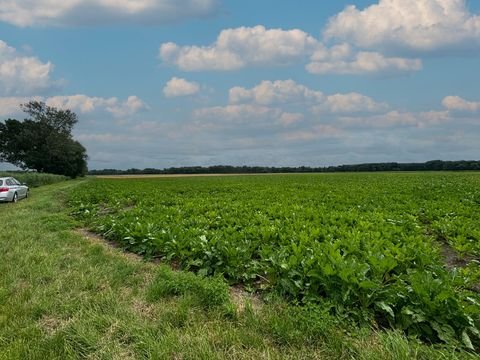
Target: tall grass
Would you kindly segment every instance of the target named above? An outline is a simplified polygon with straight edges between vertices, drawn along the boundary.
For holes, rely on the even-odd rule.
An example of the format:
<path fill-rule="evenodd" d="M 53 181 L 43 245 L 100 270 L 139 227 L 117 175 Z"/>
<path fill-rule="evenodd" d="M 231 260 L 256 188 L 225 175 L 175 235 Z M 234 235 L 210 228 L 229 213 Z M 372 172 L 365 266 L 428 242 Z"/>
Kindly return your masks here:
<path fill-rule="evenodd" d="M 12 172 L 0 172 L 0 177 L 10 177 L 10 176 L 15 178 L 22 183 L 26 183 L 30 187 L 37 187 L 41 186 L 60 182 L 64 181 L 68 179 L 68 177 L 62 175 L 58 175 L 42 173 L 28 172 L 14 171 Z"/>

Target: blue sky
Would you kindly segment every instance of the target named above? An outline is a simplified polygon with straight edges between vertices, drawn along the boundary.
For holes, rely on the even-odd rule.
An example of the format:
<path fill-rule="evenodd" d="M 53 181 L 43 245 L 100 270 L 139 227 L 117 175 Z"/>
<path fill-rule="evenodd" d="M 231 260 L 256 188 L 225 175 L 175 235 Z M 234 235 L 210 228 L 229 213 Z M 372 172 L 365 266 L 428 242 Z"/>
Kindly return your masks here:
<path fill-rule="evenodd" d="M 442 0 L 319 1 L 147 0 L 35 0 L 0 0 L 0 118 L 21 117 L 17 105 L 35 97 L 53 106 L 71 108 L 81 117 L 74 136 L 88 149 L 90 168 L 132 168 L 227 164 L 237 165 L 316 166 L 363 162 L 479 159 L 480 129 L 480 1 Z"/>

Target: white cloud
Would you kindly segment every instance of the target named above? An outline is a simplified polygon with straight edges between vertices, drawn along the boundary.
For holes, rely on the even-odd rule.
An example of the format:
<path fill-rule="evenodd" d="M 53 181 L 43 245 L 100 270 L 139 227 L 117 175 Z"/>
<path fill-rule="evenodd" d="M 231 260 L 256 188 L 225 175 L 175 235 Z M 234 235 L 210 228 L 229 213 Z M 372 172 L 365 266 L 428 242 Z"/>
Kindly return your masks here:
<path fill-rule="evenodd" d="M 256 131 L 260 134 L 266 132 L 272 135 L 277 133 L 283 140 L 292 141 L 308 141 L 325 137 L 336 137 L 342 134 L 341 128 L 337 126 L 338 114 L 357 114 L 350 117 L 354 120 L 361 119 L 362 123 L 366 113 L 386 112 L 389 108 L 387 104 L 377 102 L 367 96 L 356 93 L 325 95 L 321 91 L 313 90 L 292 80 L 283 80 L 271 81 L 265 80 L 252 88 L 234 87 L 229 90 L 229 105 L 203 108 L 195 110 L 193 114 L 194 121 L 188 126 L 188 131 L 202 132 L 217 131 L 229 131 L 234 130 L 239 133 L 246 133 L 250 135 Z M 338 125 L 345 125 L 345 120 Z"/>
<path fill-rule="evenodd" d="M 443 99 L 442 104 L 446 109 L 451 110 L 463 111 L 472 112 L 480 111 L 480 102 L 474 102 L 468 101 L 460 97 L 456 96 L 448 96 Z"/>
<path fill-rule="evenodd" d="M 181 78 L 174 77 L 170 80 L 169 80 L 163 90 L 165 97 L 171 97 L 188 96 L 196 94 L 199 92 L 200 88 L 199 84 L 195 82 L 190 82 L 186 80 Z"/>
<path fill-rule="evenodd" d="M 283 65 L 299 61 L 313 52 L 318 45 L 318 41 L 308 34 L 298 29 L 289 30 L 275 29 L 267 29 L 261 25 L 253 27 L 244 27 L 222 30 L 215 43 L 209 46 L 182 46 L 172 43 L 165 43 L 161 45 L 159 54 L 161 59 L 166 63 L 173 64 L 185 71 L 194 71 L 211 70 L 220 71 L 237 70 L 248 66 Z"/>
<path fill-rule="evenodd" d="M 377 3 L 362 10 L 357 9 L 354 5 L 349 6 L 330 20 L 324 31 L 324 38 L 345 41 L 363 48 L 397 49 L 423 52 L 450 49 L 478 49 L 480 42 L 480 16 L 473 14 L 468 10 L 465 0 L 381 0 Z"/>
<path fill-rule="evenodd" d="M 304 119 L 304 115 L 300 113 L 289 113 L 285 112 L 280 115 L 279 120 L 279 121 L 283 126 L 287 127 L 295 124 L 300 122 Z"/>
<path fill-rule="evenodd" d="M 26 56 L 19 54 L 17 50 L 0 39 L 0 93 L 4 95 L 28 95 L 44 91 L 56 85 L 56 83 L 50 78 L 53 71 L 53 64 L 49 62 L 44 63 L 36 57 L 32 56 Z"/>
<path fill-rule="evenodd" d="M 306 142 L 314 140 L 321 138 L 335 138 L 340 137 L 344 134 L 342 130 L 334 126 L 330 125 L 320 124 L 321 125 L 316 125 L 311 128 L 307 130 L 299 130 L 285 133 L 281 136 L 284 140 L 294 142 Z"/>
<path fill-rule="evenodd" d="M 94 111 L 100 107 L 113 106 L 117 100 L 114 98 L 109 99 L 96 97 L 91 97 L 84 95 L 73 95 L 69 96 L 54 96 L 43 100 L 47 103 L 47 105 L 63 109 L 69 109 L 83 113 L 89 113 Z"/>
<path fill-rule="evenodd" d="M 140 111 L 148 108 L 148 105 L 136 96 L 131 96 L 123 101 L 115 97 L 110 98 L 92 97 L 84 95 L 71 95 L 71 96 L 37 97 L 0 97 L 0 115 L 5 116 L 17 114 L 21 112 L 20 105 L 32 100 L 42 101 L 50 106 L 62 109 L 67 109 L 84 114 L 96 111 L 105 111 L 118 118 L 131 116 Z"/>
<path fill-rule="evenodd" d="M 311 90 L 304 86 L 299 84 L 292 80 L 281 80 L 277 81 L 263 81 L 258 85 L 251 89 L 246 89 L 242 87 L 235 87 L 230 89 L 229 94 L 229 101 L 234 104 L 248 102 L 254 102 L 258 104 L 265 105 L 295 103 L 301 103 L 312 102 L 316 103 L 322 100 L 324 97 L 323 92 Z"/>
<path fill-rule="evenodd" d="M 140 111 L 149 109 L 148 105 L 136 96 L 129 96 L 126 101 L 116 100 L 114 104 L 111 106 L 106 107 L 106 110 L 111 113 L 116 117 L 126 117 L 134 115 Z"/>
<path fill-rule="evenodd" d="M 398 111 L 399 110 L 395 110 L 382 114 L 366 116 L 347 116 L 339 117 L 338 122 L 345 127 L 356 127 L 358 126 L 372 128 L 410 127 L 423 128 L 431 125 L 435 125 L 447 122 L 451 120 L 451 117 L 448 111 L 432 111 L 415 113 Z"/>
<path fill-rule="evenodd" d="M 307 71 L 314 74 L 348 74 L 352 75 L 365 74 L 408 72 L 417 71 L 422 69 L 422 61 L 419 59 L 412 59 L 397 57 L 387 57 L 380 53 L 376 52 L 363 51 L 355 52 L 350 45 L 345 43 L 336 45 L 329 49 L 321 46 L 311 57 L 311 61 L 306 67 Z"/>
<path fill-rule="evenodd" d="M 189 18 L 205 17 L 214 13 L 218 8 L 219 1 L 215 0 L 88 0 L 84 1 L 78 0 L 0 0 L 0 20 L 20 27 L 53 25 L 58 26 L 83 25 L 113 23 L 129 23 L 162 24 Z"/>
<path fill-rule="evenodd" d="M 84 95 L 73 95 L 71 96 L 58 96 L 47 98 L 45 101 L 47 105 L 59 108 L 66 108 L 83 113 L 88 113 L 99 110 L 106 111 L 116 117 L 127 117 L 133 115 L 141 110 L 148 109 L 148 105 L 136 96 L 129 96 L 126 100 L 122 101 L 115 97 L 108 98 L 92 97 Z"/>
<path fill-rule="evenodd" d="M 343 113 L 366 112 L 376 112 L 388 109 L 388 105 L 384 103 L 380 103 L 367 96 L 356 93 L 325 95 L 321 91 L 313 90 L 292 80 L 280 80 L 276 81 L 263 81 L 258 85 L 250 89 L 239 87 L 231 88 L 229 92 L 229 100 L 231 104 L 235 104 L 248 103 L 265 106 L 299 106 L 303 109 L 309 108 L 314 114 L 325 113 Z"/>
<path fill-rule="evenodd" d="M 243 130 L 257 127 L 275 129 L 292 126 L 300 122 L 304 119 L 304 115 L 300 113 L 293 113 L 277 108 L 255 104 L 240 104 L 233 105 L 209 107 L 195 110 L 193 116 L 196 120 L 192 126 L 195 129 L 209 129 L 236 128 L 243 127 Z"/>
<path fill-rule="evenodd" d="M 386 110 L 390 107 L 385 103 L 380 103 L 367 96 L 357 93 L 350 93 L 346 94 L 336 94 L 327 96 L 321 104 L 312 107 L 312 111 L 317 114 L 326 112 L 335 113 L 344 113 L 367 112 L 377 112 Z"/>
<path fill-rule="evenodd" d="M 270 107 L 251 104 L 243 104 L 239 105 L 218 106 L 199 109 L 194 111 L 194 118 L 207 119 L 220 119 L 224 121 L 246 121 L 269 118 L 268 119 L 280 117 L 282 113 L 279 109 L 275 109 Z"/>
<path fill-rule="evenodd" d="M 397 57 L 387 57 L 378 52 L 360 51 L 346 43 L 335 45 L 329 48 L 307 33 L 298 29 L 289 30 L 275 29 L 267 29 L 263 26 L 250 27 L 244 27 L 222 30 L 215 43 L 209 46 L 181 46 L 171 42 L 162 44 L 159 53 L 160 58 L 166 63 L 174 65 L 184 71 L 202 71 L 206 70 L 223 71 L 231 71 L 254 66 L 279 66 L 301 62 L 310 57 L 310 62 L 307 66 L 308 72 L 316 74 L 349 74 L 354 75 L 378 73 L 406 72 L 417 71 L 422 68 L 422 60 Z"/>

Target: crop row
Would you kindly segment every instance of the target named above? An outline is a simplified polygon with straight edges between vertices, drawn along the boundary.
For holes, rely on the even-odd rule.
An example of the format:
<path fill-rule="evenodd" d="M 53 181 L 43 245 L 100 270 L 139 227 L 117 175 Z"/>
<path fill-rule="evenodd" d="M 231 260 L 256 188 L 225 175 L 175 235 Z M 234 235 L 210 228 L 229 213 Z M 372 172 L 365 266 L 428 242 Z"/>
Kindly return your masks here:
<path fill-rule="evenodd" d="M 479 254 L 480 176 L 476 174 L 330 174 L 255 177 L 172 179 L 96 180 L 72 193 L 70 199 L 74 214 L 95 231 L 107 238 L 118 242 L 127 250 L 149 257 L 157 257 L 203 275 L 222 275 L 231 283 L 243 283 L 249 288 L 274 291 L 297 303 L 322 303 L 336 313 L 359 321 L 394 327 L 429 341 L 459 342 L 471 349 L 480 340 L 478 331 L 480 311 L 478 294 L 468 290 L 476 280 L 475 271 L 449 270 L 443 262 L 440 250 L 442 246 L 450 246 L 466 256 L 475 257 Z"/>

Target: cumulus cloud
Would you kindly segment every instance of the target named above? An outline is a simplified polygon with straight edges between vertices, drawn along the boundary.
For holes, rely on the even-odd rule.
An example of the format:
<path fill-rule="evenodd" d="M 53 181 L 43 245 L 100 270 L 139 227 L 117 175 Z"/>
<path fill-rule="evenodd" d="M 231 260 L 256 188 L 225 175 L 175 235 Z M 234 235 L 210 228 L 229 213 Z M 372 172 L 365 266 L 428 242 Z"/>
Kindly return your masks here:
<path fill-rule="evenodd" d="M 218 106 L 202 108 L 194 110 L 193 115 L 194 120 L 187 128 L 188 131 L 198 132 L 201 131 L 216 131 L 224 129 L 236 129 L 240 132 L 249 131 L 253 129 L 269 129 L 269 131 L 275 132 L 282 128 L 286 128 L 294 126 L 299 123 L 304 119 L 304 114 L 295 112 L 289 112 L 279 108 L 255 104 L 233 104 L 235 105 Z"/>
<path fill-rule="evenodd" d="M 0 94 L 5 95 L 28 95 L 45 91 L 59 84 L 52 80 L 51 77 L 54 65 L 50 62 L 43 62 L 36 57 L 32 56 L 26 56 L 21 54 L 14 48 L 10 46 L 5 42 L 0 39 Z"/>
<path fill-rule="evenodd" d="M 377 102 L 373 99 L 367 96 L 356 93 L 339 94 L 327 95 L 320 91 L 311 89 L 292 80 L 278 80 L 276 81 L 263 81 L 258 85 L 250 89 L 239 87 L 231 88 L 229 92 L 229 100 L 231 104 L 252 103 L 257 105 L 270 106 L 299 106 L 304 109 L 308 108 L 315 114 L 330 112 L 329 113 L 377 112 L 388 109 L 388 104 Z"/>
<path fill-rule="evenodd" d="M 276 66 L 297 63 L 301 63 L 306 59 L 311 59 L 306 66 L 308 72 L 321 75 L 327 74 L 353 75 L 387 73 L 407 73 L 421 70 L 423 66 L 421 56 L 428 52 L 451 50 L 468 50 L 477 51 L 480 47 L 480 16 L 469 11 L 464 0 L 379 0 L 378 3 L 361 10 L 352 5 L 330 19 L 323 32 L 323 42 L 299 29 L 286 30 L 280 29 L 267 29 L 263 26 L 233 28 L 221 31 L 215 42 L 207 46 L 188 45 L 184 46 L 169 42 L 161 45 L 159 55 L 163 62 L 174 65 L 184 71 L 230 71 L 255 66 Z"/>
<path fill-rule="evenodd" d="M 20 27 L 35 26 L 45 26 L 49 25 L 60 26 L 101 24 L 110 23 L 121 23 L 160 24 L 174 22 L 183 19 L 205 17 L 213 14 L 219 7 L 219 0 L 88 0 L 84 1 L 74 0 L 0 0 L 0 20 Z"/>
<path fill-rule="evenodd" d="M 448 96 L 443 99 L 442 104 L 446 109 L 451 110 L 462 111 L 473 112 L 480 111 L 480 102 L 474 102 L 468 101 L 460 97 L 456 96 Z"/>
<path fill-rule="evenodd" d="M 158 55 L 165 63 L 174 65 L 184 71 L 231 71 L 254 66 L 278 66 L 296 63 L 301 63 L 310 57 L 310 62 L 306 68 L 310 73 L 319 74 L 348 74 L 353 75 L 379 73 L 406 72 L 417 71 L 422 68 L 422 60 L 397 57 L 387 57 L 378 52 L 362 51 L 346 43 L 333 45 L 329 48 L 307 33 L 298 29 L 287 30 L 277 29 L 268 29 L 260 25 L 255 27 L 244 27 L 222 30 L 215 43 L 209 46 L 183 46 L 170 42 L 162 44 Z"/>
<path fill-rule="evenodd" d="M 194 111 L 194 118 L 201 119 L 221 119 L 225 121 L 246 121 L 258 119 L 265 119 L 278 118 L 283 114 L 280 110 L 269 107 L 252 104 L 242 104 L 240 105 L 236 105 L 218 106 L 198 109 Z"/>
<path fill-rule="evenodd" d="M 304 117 L 303 113 L 289 112 L 278 108 L 255 104 L 234 104 L 236 105 L 219 106 L 203 108 L 195 110 L 193 114 L 195 121 L 192 125 L 191 129 L 214 130 L 229 128 L 238 128 L 242 127 L 242 131 L 254 128 L 268 128 L 272 131 L 276 131 L 281 128 L 290 127 L 302 121 Z"/>
<path fill-rule="evenodd" d="M 322 45 L 310 58 L 310 62 L 306 67 L 307 71 L 314 74 L 367 74 L 384 73 L 407 72 L 417 71 L 422 69 L 422 61 L 419 59 L 411 59 L 399 57 L 387 57 L 382 54 L 377 52 L 361 51 L 354 51 L 353 47 L 346 43 L 342 43 L 329 48 Z"/>
<path fill-rule="evenodd" d="M 415 112 L 393 109 L 386 103 L 377 101 L 365 95 L 353 92 L 349 93 L 326 94 L 290 80 L 265 81 L 251 88 L 234 87 L 229 90 L 229 105 L 196 109 L 193 114 L 193 120 L 185 131 L 199 133 L 241 134 L 245 136 L 261 136 L 273 138 L 292 143 L 312 143 L 317 140 L 321 139 L 333 142 L 347 139 L 357 133 L 403 131 L 440 131 L 450 126 L 454 118 L 450 109 Z M 448 106 L 457 109 L 474 109 L 472 103 Z M 446 98 L 444 105 L 453 103 Z M 466 119 L 469 123 L 472 119 Z"/>
<path fill-rule="evenodd" d="M 105 111 L 111 114 L 115 117 L 119 118 L 131 116 L 140 111 L 148 108 L 148 105 L 136 96 L 131 96 L 123 101 L 115 97 L 108 98 L 94 97 L 79 94 L 79 95 L 64 96 L 42 97 L 0 97 L 0 115 L 4 116 L 16 114 L 20 112 L 20 105 L 32 100 L 43 101 L 48 105 L 62 109 L 67 109 L 84 114 L 96 111 Z"/>
<path fill-rule="evenodd" d="M 362 48 L 388 49 L 386 50 L 399 49 L 420 52 L 435 51 L 449 49 L 478 49 L 480 42 L 480 16 L 473 14 L 468 10 L 465 0 L 381 0 L 377 3 L 362 10 L 353 5 L 349 6 L 330 20 L 324 31 L 324 38 L 348 42 Z"/>
<path fill-rule="evenodd" d="M 115 97 L 107 98 L 95 97 L 91 97 L 84 95 L 74 95 L 70 96 L 58 96 L 47 98 L 45 101 L 47 105 L 61 108 L 66 108 L 78 111 L 82 113 L 87 113 L 100 110 L 101 111 L 105 111 L 116 117 L 126 117 L 131 116 L 140 111 L 148 108 L 148 105 L 144 103 L 141 99 L 136 96 L 130 96 L 125 100 L 123 101 Z"/>
<path fill-rule="evenodd" d="M 248 102 L 254 102 L 258 104 L 265 105 L 295 103 L 302 103 L 311 102 L 315 103 L 321 101 L 324 97 L 322 92 L 312 90 L 303 85 L 298 84 L 292 80 L 281 80 L 277 81 L 263 81 L 258 85 L 251 89 L 247 89 L 242 87 L 234 87 L 229 90 L 229 101 L 234 104 Z"/>
<path fill-rule="evenodd" d="M 196 71 L 209 70 L 220 71 L 237 70 L 248 66 L 283 65 L 292 63 L 301 60 L 313 51 L 318 44 L 317 40 L 303 31 L 298 29 L 289 30 L 275 29 L 266 29 L 263 25 L 252 27 L 244 27 L 222 30 L 214 44 L 207 46 L 180 46 L 174 43 L 165 43 L 161 45 L 159 55 L 164 62 L 178 66 L 183 71 Z"/>
<path fill-rule="evenodd" d="M 377 112 L 386 110 L 390 107 L 385 103 L 377 102 L 370 97 L 357 93 L 349 93 L 345 94 L 337 94 L 326 96 L 324 100 L 318 105 L 312 107 L 312 112 L 317 113 L 317 114 L 326 112 L 335 113 L 345 113 L 368 112 Z"/>
<path fill-rule="evenodd" d="M 170 80 L 169 80 L 163 90 L 165 97 L 175 97 L 188 96 L 196 94 L 200 91 L 200 87 L 198 83 L 194 82 L 190 82 L 186 80 L 181 78 L 174 77 Z"/>
<path fill-rule="evenodd" d="M 411 112 L 404 112 L 396 110 L 393 110 L 386 113 L 376 115 L 362 116 L 347 116 L 339 117 L 338 122 L 345 127 L 357 127 L 380 128 L 403 127 L 408 127 L 423 128 L 434 125 L 445 123 L 451 120 L 450 112 L 446 111 L 431 111 L 415 113 Z"/>
<path fill-rule="evenodd" d="M 353 127 L 366 126 L 371 113 L 384 113 L 389 110 L 389 106 L 384 103 L 378 102 L 367 96 L 358 93 L 336 94 L 328 95 L 291 80 L 282 80 L 272 81 L 266 80 L 251 88 L 234 87 L 229 90 L 229 104 L 222 106 L 207 107 L 194 110 L 193 115 L 193 121 L 185 131 L 197 133 L 206 132 L 236 133 L 250 136 L 254 133 L 272 136 L 285 141 L 296 142 L 306 142 L 322 138 L 336 138 L 344 134 L 344 130 Z M 358 122 L 349 124 L 347 120 L 337 121 L 346 114 Z"/>
<path fill-rule="evenodd" d="M 136 96 L 129 96 L 126 101 L 122 101 L 116 98 L 112 98 L 116 100 L 111 106 L 105 107 L 105 109 L 116 117 L 126 117 L 131 116 L 143 110 L 149 109 L 148 105 L 142 100 Z"/>

